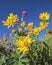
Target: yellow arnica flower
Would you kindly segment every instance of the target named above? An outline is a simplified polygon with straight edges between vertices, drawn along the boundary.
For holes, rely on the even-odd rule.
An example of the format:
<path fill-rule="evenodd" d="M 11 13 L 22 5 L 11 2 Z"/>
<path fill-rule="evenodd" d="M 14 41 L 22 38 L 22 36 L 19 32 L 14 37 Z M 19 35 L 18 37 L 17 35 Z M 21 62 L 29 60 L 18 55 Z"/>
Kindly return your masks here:
<path fill-rule="evenodd" d="M 25 21 L 22 21 L 20 25 L 21 28 L 22 26 L 22 29 L 25 25 Z"/>
<path fill-rule="evenodd" d="M 23 54 L 27 52 L 29 50 L 30 46 L 34 40 L 31 38 L 30 38 L 29 34 L 28 36 L 20 36 L 19 39 L 18 39 L 16 44 L 18 48 L 17 48 L 20 52 L 21 53 L 22 51 Z"/>
<path fill-rule="evenodd" d="M 30 22 L 27 27 L 27 30 L 30 31 L 31 30 L 33 26 L 33 22 Z"/>
<path fill-rule="evenodd" d="M 46 12 L 44 12 L 40 14 L 39 17 L 40 19 L 45 21 L 48 20 L 49 20 L 50 16 L 50 14 Z"/>
<path fill-rule="evenodd" d="M 4 42 L 2 41 L 4 40 L 0 40 L 0 43 Z"/>
<path fill-rule="evenodd" d="M 18 23 L 19 20 L 18 15 L 14 15 L 13 13 L 9 13 L 11 14 L 9 15 L 7 20 L 6 21 L 2 21 L 3 23 L 3 25 L 8 26 L 8 28 L 12 26 L 14 26 L 14 24 Z"/>
<path fill-rule="evenodd" d="M 40 21 L 40 26 L 43 31 L 46 27 L 47 27 L 49 23 L 46 21 L 42 21 L 41 23 Z"/>
<path fill-rule="evenodd" d="M 34 28 L 32 32 L 33 35 L 38 35 L 40 33 L 41 29 L 41 27 L 36 27 L 38 28 Z"/>

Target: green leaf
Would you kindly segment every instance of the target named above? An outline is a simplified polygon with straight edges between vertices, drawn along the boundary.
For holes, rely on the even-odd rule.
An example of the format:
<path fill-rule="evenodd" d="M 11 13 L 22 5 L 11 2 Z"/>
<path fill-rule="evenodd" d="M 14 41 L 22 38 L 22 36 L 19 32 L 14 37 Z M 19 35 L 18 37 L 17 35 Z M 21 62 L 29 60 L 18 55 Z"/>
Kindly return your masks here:
<path fill-rule="evenodd" d="M 18 65 L 18 63 L 16 62 L 12 65 Z"/>
<path fill-rule="evenodd" d="M 26 56 L 25 54 L 21 54 L 20 57 L 20 59 Z"/>
<path fill-rule="evenodd" d="M 25 65 L 31 65 L 29 63 Z"/>
<path fill-rule="evenodd" d="M 27 64 L 30 60 L 27 58 L 23 58 L 25 59 L 21 59 L 21 62 L 27 62 Z"/>
<path fill-rule="evenodd" d="M 19 65 L 25 65 L 23 63 L 19 61 L 18 64 Z"/>

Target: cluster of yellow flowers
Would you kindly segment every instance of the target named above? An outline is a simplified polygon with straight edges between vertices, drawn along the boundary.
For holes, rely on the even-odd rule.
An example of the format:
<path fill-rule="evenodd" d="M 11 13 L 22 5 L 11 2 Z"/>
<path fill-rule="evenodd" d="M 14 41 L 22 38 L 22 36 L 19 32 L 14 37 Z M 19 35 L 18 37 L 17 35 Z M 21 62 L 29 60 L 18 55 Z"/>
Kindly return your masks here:
<path fill-rule="evenodd" d="M 29 50 L 30 46 L 31 45 L 33 41 L 36 41 L 34 40 L 28 35 L 29 36 L 20 36 L 19 39 L 18 38 L 16 45 L 17 43 L 18 48 L 17 49 L 21 52 L 19 53 L 23 52 L 23 54 Z"/>
<path fill-rule="evenodd" d="M 14 26 L 15 23 L 18 23 L 19 19 L 18 15 L 15 15 L 12 13 L 11 12 L 6 21 L 2 21 L 3 23 L 3 25 L 8 26 L 8 28 L 12 26 Z"/>
<path fill-rule="evenodd" d="M 40 26 L 35 28 L 32 29 L 32 25 L 33 27 L 33 23 L 29 23 L 27 27 L 28 31 L 30 31 L 28 30 L 33 29 L 28 33 L 30 34 L 37 35 L 48 26 L 49 23 L 47 21 L 49 20 L 50 16 L 50 14 L 46 12 L 44 12 L 39 15 L 40 20 L 43 20 L 40 22 Z M 29 26 L 29 24 L 30 24 L 30 25 Z"/>
<path fill-rule="evenodd" d="M 47 21 L 49 20 L 50 16 L 50 14 L 46 12 L 44 14 L 44 12 L 39 15 L 40 20 L 43 20 L 40 22 L 40 26 L 43 31 L 46 27 L 47 27 L 49 23 Z"/>
<path fill-rule="evenodd" d="M 28 33 L 27 36 L 20 36 L 16 43 L 16 44 L 18 48 L 17 48 L 20 52 L 24 53 L 28 51 L 30 47 L 30 46 L 34 40 L 30 37 L 30 34 L 35 35 L 37 35 L 48 26 L 48 22 L 47 21 L 49 20 L 50 16 L 50 14 L 46 12 L 44 12 L 39 15 L 40 21 L 41 19 L 40 26 L 39 27 L 33 28 L 33 22 L 30 22 L 26 27 Z M 18 23 L 19 19 L 18 16 L 11 13 L 8 17 L 9 18 L 5 21 L 3 21 L 3 24 L 6 26 L 8 26 L 8 28 L 12 26 L 14 26 L 15 23 Z M 22 21 L 19 25 L 18 31 L 22 32 L 22 29 L 24 29 L 25 23 L 25 21 Z M 13 27 L 12 32 L 15 32 L 17 30 L 14 28 Z"/>

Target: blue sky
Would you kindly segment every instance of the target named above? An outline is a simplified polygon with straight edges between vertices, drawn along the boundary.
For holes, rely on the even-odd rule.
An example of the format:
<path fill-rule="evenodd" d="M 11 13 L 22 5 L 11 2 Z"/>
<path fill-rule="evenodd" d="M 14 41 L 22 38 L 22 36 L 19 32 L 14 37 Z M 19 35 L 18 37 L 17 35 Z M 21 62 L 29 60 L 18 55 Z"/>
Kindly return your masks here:
<path fill-rule="evenodd" d="M 39 14 L 42 12 L 49 12 L 51 15 L 51 16 L 48 22 L 49 22 L 49 25 L 47 29 L 51 29 L 52 30 L 52 0 L 0 0 L 0 34 L 9 34 L 10 32 L 10 30 L 5 26 L 3 26 L 2 21 L 2 20 L 6 20 L 8 15 L 12 12 L 12 13 L 20 15 L 18 16 L 21 17 L 23 16 L 21 15 L 23 10 L 25 10 L 29 13 L 28 14 L 25 18 L 26 23 L 31 22 L 31 21 L 34 22 L 35 26 L 39 26 L 39 22 L 40 22 L 39 18 Z M 44 37 L 45 33 L 45 30 L 41 32 L 39 36 L 40 38 Z"/>

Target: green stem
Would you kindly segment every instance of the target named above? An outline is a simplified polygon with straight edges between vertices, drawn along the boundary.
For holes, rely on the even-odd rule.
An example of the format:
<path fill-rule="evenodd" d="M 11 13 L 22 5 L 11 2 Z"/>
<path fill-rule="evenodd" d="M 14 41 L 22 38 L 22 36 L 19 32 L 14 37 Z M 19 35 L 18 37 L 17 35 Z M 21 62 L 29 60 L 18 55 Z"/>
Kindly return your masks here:
<path fill-rule="evenodd" d="M 36 65 L 34 60 L 32 56 L 30 55 L 32 54 L 29 54 L 31 58 L 34 63 L 34 65 Z"/>

